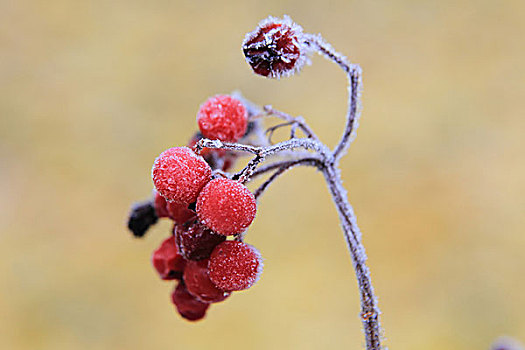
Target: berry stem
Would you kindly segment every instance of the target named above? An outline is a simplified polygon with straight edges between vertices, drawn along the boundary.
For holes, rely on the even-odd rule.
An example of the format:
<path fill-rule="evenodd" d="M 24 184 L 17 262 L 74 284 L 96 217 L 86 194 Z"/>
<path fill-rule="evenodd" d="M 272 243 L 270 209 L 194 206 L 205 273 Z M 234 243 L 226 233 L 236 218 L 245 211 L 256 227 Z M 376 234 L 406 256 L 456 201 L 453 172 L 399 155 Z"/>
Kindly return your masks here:
<path fill-rule="evenodd" d="M 372 284 L 369 270 L 366 264 L 367 259 L 364 247 L 361 241 L 361 233 L 357 224 L 355 215 L 352 207 L 347 199 L 347 195 L 341 180 L 339 170 L 332 165 L 326 164 L 320 169 L 324 176 L 340 218 L 341 224 L 353 264 L 360 293 L 361 307 L 361 317 L 364 329 L 367 350 L 381 350 L 381 329 L 379 319 L 380 311 L 377 305 L 377 301 Z"/>
<path fill-rule="evenodd" d="M 345 56 L 338 52 L 319 35 L 306 34 L 306 44 L 313 46 L 319 54 L 336 63 L 346 74 L 349 81 L 348 88 L 349 92 L 348 101 L 348 109 L 346 119 L 346 125 L 342 136 L 339 142 L 334 149 L 333 154 L 335 162 L 338 162 L 341 157 L 348 148 L 355 137 L 355 131 L 358 126 L 358 122 L 360 114 L 360 96 L 362 88 L 362 71 L 359 65 L 350 63 Z"/>
<path fill-rule="evenodd" d="M 355 215 L 352 207 L 347 198 L 346 190 L 344 189 L 338 169 L 326 159 L 322 160 L 314 157 L 306 157 L 295 160 L 279 161 L 263 166 L 253 172 L 252 177 L 254 177 L 276 170 L 260 187 L 255 190 L 254 195 L 258 199 L 271 183 L 288 170 L 299 165 L 313 166 L 319 169 L 323 174 L 331 194 L 340 218 L 342 228 L 351 257 L 355 272 L 360 293 L 361 307 L 361 317 L 364 329 L 367 347 L 368 350 L 381 350 L 381 329 L 379 319 L 380 312 L 377 305 L 377 301 L 372 284 L 369 270 L 366 264 L 367 259 L 364 246 L 361 241 L 361 233 L 357 224 Z M 241 234 L 240 240 L 244 239 L 244 234 Z"/>
<path fill-rule="evenodd" d="M 308 138 L 312 138 L 316 140 L 319 140 L 312 129 L 308 126 L 302 117 L 294 117 L 288 114 L 281 111 L 275 109 L 270 105 L 266 105 L 262 107 L 264 111 L 268 115 L 272 115 L 285 121 L 297 125 L 304 133 Z"/>
<path fill-rule="evenodd" d="M 246 167 L 232 177 L 233 180 L 238 180 L 239 182 L 244 184 L 248 181 L 258 165 L 262 162 L 264 161 L 265 157 L 262 155 L 256 155 L 247 165 Z"/>
<path fill-rule="evenodd" d="M 343 187 L 339 171 L 334 165 L 327 161 L 322 161 L 316 158 L 305 158 L 295 160 L 275 162 L 260 168 L 253 173 L 253 177 L 258 176 L 270 171 L 277 169 L 254 193 L 257 199 L 264 191 L 275 179 L 288 170 L 299 165 L 307 165 L 317 167 L 323 174 L 331 194 L 340 218 L 342 228 L 351 257 L 355 272 L 360 293 L 361 307 L 361 316 L 368 350 L 381 350 L 381 329 L 379 319 L 380 311 L 377 305 L 377 299 L 374 292 L 369 270 L 366 264 L 367 259 L 364 246 L 361 241 L 361 232 L 357 224 L 356 218 L 352 207 L 347 198 L 346 190 Z"/>
<path fill-rule="evenodd" d="M 259 176 L 276 169 L 283 167 L 290 168 L 299 165 L 306 165 L 319 167 L 322 163 L 320 157 L 315 157 L 315 155 L 310 155 L 298 159 L 292 160 L 287 160 L 277 161 L 260 167 L 252 174 L 252 178 Z"/>

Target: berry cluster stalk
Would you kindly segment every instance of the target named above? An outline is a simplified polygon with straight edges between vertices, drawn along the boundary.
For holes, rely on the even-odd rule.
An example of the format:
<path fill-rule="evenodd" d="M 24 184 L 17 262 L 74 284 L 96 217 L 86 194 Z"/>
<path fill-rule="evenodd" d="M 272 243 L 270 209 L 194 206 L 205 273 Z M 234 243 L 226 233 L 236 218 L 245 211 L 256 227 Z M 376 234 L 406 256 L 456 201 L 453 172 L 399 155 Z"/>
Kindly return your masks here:
<path fill-rule="evenodd" d="M 266 130 L 270 140 L 274 131 L 279 127 L 291 126 L 291 135 L 289 140 L 259 147 L 251 145 L 223 142 L 216 140 L 202 139 L 193 147 L 198 154 L 203 148 L 216 148 L 250 153 L 254 156 L 244 169 L 230 177 L 244 183 L 256 177 L 272 173 L 253 193 L 258 199 L 273 181 L 288 170 L 296 166 L 311 166 L 316 168 L 323 174 L 339 215 L 342 228 L 353 264 L 360 293 L 361 307 L 361 317 L 364 330 L 367 350 L 378 350 L 382 349 L 381 341 L 382 335 L 379 319 L 380 313 L 372 284 L 369 270 L 366 264 L 367 259 L 364 247 L 361 241 L 361 236 L 352 207 L 348 201 L 346 192 L 342 184 L 339 170 L 337 166 L 340 159 L 348 148 L 355 135 L 359 117 L 361 82 L 361 69 L 358 65 L 349 63 L 346 58 L 337 52 L 318 35 L 305 34 L 305 45 L 339 65 L 347 75 L 349 82 L 348 112 L 346 118 L 346 125 L 341 139 L 332 151 L 320 141 L 312 130 L 301 117 L 294 117 L 268 106 L 259 109 L 246 100 L 251 109 L 251 119 L 273 116 L 285 121 Z M 291 159 L 278 160 L 268 164 L 261 165 L 268 157 L 276 155 L 289 155 L 289 150 L 302 149 L 311 152 L 293 152 L 299 154 Z M 299 138 L 295 136 L 298 128 L 306 137 Z M 242 241 L 244 235 L 240 234 L 236 239 Z"/>

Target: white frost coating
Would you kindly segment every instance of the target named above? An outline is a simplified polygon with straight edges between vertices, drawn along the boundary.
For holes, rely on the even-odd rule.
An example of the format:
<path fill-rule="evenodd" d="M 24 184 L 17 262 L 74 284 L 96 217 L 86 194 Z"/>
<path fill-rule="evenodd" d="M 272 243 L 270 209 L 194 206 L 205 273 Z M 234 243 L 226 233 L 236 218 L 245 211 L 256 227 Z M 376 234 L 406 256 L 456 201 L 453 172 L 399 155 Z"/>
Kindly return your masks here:
<path fill-rule="evenodd" d="M 258 263 L 255 277 L 253 284 L 257 283 L 260 279 L 263 271 L 264 265 L 264 260 L 259 250 L 254 247 L 250 245 L 249 246 L 256 256 L 254 260 L 254 262 L 256 262 Z"/>
<path fill-rule="evenodd" d="M 257 27 L 254 31 L 247 33 L 242 45 L 243 49 L 248 48 L 247 43 L 256 38 L 259 34 L 259 30 L 273 24 L 281 24 L 282 28 L 275 28 L 264 34 L 263 42 L 256 44 L 252 44 L 250 48 L 271 47 L 275 45 L 272 42 L 272 37 L 277 33 L 282 31 L 286 33 L 293 32 L 292 39 L 293 37 L 294 42 L 293 44 L 299 48 L 299 56 L 296 61 L 293 69 L 281 71 L 271 70 L 270 75 L 267 77 L 278 79 L 291 76 L 300 71 L 304 65 L 311 65 L 311 61 L 309 57 L 313 51 L 311 47 L 305 43 L 302 27 L 294 22 L 288 15 L 284 15 L 282 19 L 272 16 L 270 16 L 260 21 Z M 284 62 L 292 60 L 284 53 L 281 58 Z M 250 59 L 245 57 L 247 63 L 251 65 Z"/>
<path fill-rule="evenodd" d="M 305 34 L 308 43 L 316 48 L 317 52 L 340 66 L 346 74 L 349 82 L 348 89 L 348 110 L 346 118 L 346 124 L 343 135 L 333 152 L 336 164 L 339 161 L 355 138 L 360 116 L 362 106 L 361 106 L 362 76 L 362 71 L 359 65 L 350 63 L 346 57 L 338 52 L 318 34 L 317 35 Z"/>

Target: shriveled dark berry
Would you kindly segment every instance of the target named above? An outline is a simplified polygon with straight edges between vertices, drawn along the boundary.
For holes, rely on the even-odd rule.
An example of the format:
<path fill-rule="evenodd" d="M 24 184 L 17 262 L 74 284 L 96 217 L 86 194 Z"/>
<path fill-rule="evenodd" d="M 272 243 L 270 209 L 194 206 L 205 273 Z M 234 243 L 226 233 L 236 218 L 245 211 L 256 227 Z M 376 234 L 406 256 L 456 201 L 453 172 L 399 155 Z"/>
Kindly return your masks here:
<path fill-rule="evenodd" d="M 154 225 L 158 220 L 156 212 L 152 202 L 150 201 L 146 201 L 148 202 L 136 203 L 133 205 L 129 216 L 128 223 L 128 227 L 134 236 L 139 238 L 144 236 L 150 226 Z"/>
<path fill-rule="evenodd" d="M 174 234 L 177 245 L 180 252 L 187 260 L 199 260 L 208 258 L 215 247 L 220 243 L 226 240 L 225 235 L 216 234 L 205 226 L 201 224 L 196 220 L 195 220 L 185 225 L 174 225 Z"/>
<path fill-rule="evenodd" d="M 250 65 L 255 73 L 270 78 L 278 78 L 291 75 L 302 68 L 302 67 L 308 60 L 307 56 L 309 52 L 308 48 L 304 43 L 302 28 L 296 24 L 286 15 L 282 20 L 271 16 L 260 22 L 257 28 L 253 31 L 247 34 L 243 43 L 243 51 L 247 61 Z"/>

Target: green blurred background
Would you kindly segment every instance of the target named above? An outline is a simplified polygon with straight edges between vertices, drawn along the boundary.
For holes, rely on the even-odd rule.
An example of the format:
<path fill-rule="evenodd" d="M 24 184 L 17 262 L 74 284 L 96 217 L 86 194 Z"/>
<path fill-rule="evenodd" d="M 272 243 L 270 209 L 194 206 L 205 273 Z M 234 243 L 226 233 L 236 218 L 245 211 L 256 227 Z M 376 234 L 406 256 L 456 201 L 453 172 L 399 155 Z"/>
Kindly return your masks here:
<path fill-rule="evenodd" d="M 302 115 L 329 145 L 334 145 L 341 132 L 346 105 L 346 79 L 336 66 L 318 57 L 298 76 L 276 82 L 253 76 L 239 49 L 245 33 L 254 29 L 257 22 L 268 15 L 289 14 L 309 32 L 322 32 L 326 39 L 364 69 L 363 113 L 356 143 L 341 163 L 343 177 L 360 223 L 379 300 L 388 346 L 392 349 L 486 349 L 497 336 L 505 334 L 525 340 L 525 136 L 525 1 L 510 1 L 249 1 L 20 1 L 0 0 L 0 349 L 293 349 L 358 349 L 363 344 L 356 284 L 335 211 L 320 175 L 311 169 L 297 169 L 281 178 L 262 198 L 257 219 L 250 229 L 248 242 L 257 246 L 265 258 L 265 274 L 256 286 L 212 307 L 205 321 L 194 324 L 181 320 L 168 300 L 173 284 L 160 281 L 149 264 L 150 254 L 171 229 L 166 221 L 155 227 L 143 241 L 133 239 L 124 226 L 130 203 L 146 198 L 151 191 L 150 169 L 154 158 L 165 148 L 186 143 L 194 130 L 196 109 L 208 96 L 238 89 L 257 104 L 271 104 L 294 115 Z"/>

